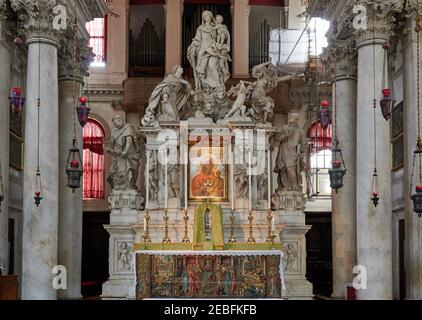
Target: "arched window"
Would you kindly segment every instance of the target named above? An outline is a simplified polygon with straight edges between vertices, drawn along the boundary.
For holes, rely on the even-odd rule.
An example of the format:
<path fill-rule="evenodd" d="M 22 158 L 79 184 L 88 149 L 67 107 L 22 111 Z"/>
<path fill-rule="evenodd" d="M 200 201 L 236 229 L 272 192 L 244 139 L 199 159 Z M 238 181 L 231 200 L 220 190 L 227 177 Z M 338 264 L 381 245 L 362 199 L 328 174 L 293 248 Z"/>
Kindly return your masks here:
<path fill-rule="evenodd" d="M 308 137 L 310 141 L 308 159 L 307 194 L 313 196 L 326 196 L 331 194 L 331 191 L 328 171 L 331 166 L 332 158 L 332 154 L 331 150 L 332 146 L 332 127 L 330 124 L 327 129 L 323 129 L 318 121 L 315 121 L 311 126 L 308 132 Z"/>
<path fill-rule="evenodd" d="M 83 156 L 84 168 L 83 191 L 83 199 L 102 199 L 105 197 L 104 184 L 104 138 L 105 134 L 101 124 L 93 119 L 89 119 L 83 130 Z"/>

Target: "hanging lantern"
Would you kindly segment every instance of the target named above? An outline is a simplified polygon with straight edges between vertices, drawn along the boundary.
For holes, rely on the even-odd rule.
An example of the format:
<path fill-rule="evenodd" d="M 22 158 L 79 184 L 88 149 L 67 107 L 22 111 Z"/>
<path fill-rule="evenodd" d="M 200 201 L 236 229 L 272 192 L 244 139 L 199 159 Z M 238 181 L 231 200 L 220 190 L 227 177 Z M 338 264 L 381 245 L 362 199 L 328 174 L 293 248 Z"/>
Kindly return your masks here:
<path fill-rule="evenodd" d="M 379 203 L 380 197 L 380 193 L 378 190 L 378 177 L 377 170 L 375 167 L 372 182 L 371 197 L 372 195 L 371 199 L 372 201 L 374 206 L 377 207 Z"/>
<path fill-rule="evenodd" d="M 91 109 L 87 106 L 88 98 L 84 97 L 80 97 L 79 100 L 79 104 L 76 109 L 77 109 L 77 113 L 79 122 L 82 127 L 84 127 L 86 124 L 88 120 L 89 114 Z"/>
<path fill-rule="evenodd" d="M 36 175 L 35 190 L 34 198 L 36 206 L 39 207 L 40 203 L 41 205 L 41 200 L 43 199 L 42 195 L 42 191 L 41 176 L 39 170 L 38 170 Z"/>
<path fill-rule="evenodd" d="M 331 122 L 331 120 L 329 108 L 329 102 L 327 101 L 322 101 L 321 104 L 321 109 L 319 113 L 319 122 L 323 130 L 326 130 L 330 124 Z"/>
<path fill-rule="evenodd" d="M 68 178 L 68 182 L 67 186 L 72 189 L 73 193 L 77 189 L 81 187 L 81 178 L 83 173 L 82 166 L 82 162 L 80 152 L 76 145 L 76 141 L 74 140 L 73 146 L 70 148 L 67 163 L 66 169 L 66 173 Z"/>
<path fill-rule="evenodd" d="M 411 199 L 413 202 L 413 211 L 419 215 L 419 217 L 422 217 L 422 171 L 421 173 L 422 165 L 422 140 L 419 136 L 417 139 L 417 148 L 414 152 L 412 173 L 410 189 L 411 191 L 413 188 L 413 178 L 415 174 L 416 168 L 418 168 L 419 172 L 418 176 L 419 180 L 419 185 L 416 186 L 415 191 L 416 191 L 412 196 L 411 194 Z"/>
<path fill-rule="evenodd" d="M 422 185 L 418 185 L 420 186 L 416 186 L 416 193 L 412 195 L 413 207 L 414 212 L 418 214 L 420 218 L 421 216 L 422 218 Z"/>
<path fill-rule="evenodd" d="M 18 87 L 14 87 L 12 90 L 12 94 L 9 98 L 11 111 L 13 114 L 20 114 L 25 103 L 25 99 L 21 97 L 22 93 L 22 88 Z"/>
<path fill-rule="evenodd" d="M 329 171 L 330 183 L 331 188 L 335 190 L 337 194 L 339 192 L 337 191 L 343 187 L 343 178 L 346 174 L 347 170 L 345 164 L 342 153 L 342 150 L 338 147 L 339 143 L 340 142 L 336 141 L 336 144 L 332 151 L 332 155 L 333 159 L 332 163 L 332 167 Z"/>
<path fill-rule="evenodd" d="M 391 112 L 394 107 L 395 103 L 396 102 L 392 96 L 391 91 L 391 89 L 387 88 L 386 88 L 382 90 L 382 97 L 380 103 L 381 109 L 383 116 L 387 121 L 389 120 L 391 116 Z"/>

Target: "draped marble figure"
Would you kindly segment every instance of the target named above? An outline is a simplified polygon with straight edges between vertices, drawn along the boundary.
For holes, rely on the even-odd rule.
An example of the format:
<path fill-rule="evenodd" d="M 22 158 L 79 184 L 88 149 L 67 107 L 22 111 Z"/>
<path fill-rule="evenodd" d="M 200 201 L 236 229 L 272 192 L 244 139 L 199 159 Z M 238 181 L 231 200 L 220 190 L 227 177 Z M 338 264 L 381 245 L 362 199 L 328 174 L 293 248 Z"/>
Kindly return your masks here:
<path fill-rule="evenodd" d="M 188 49 L 187 55 L 194 72 L 195 84 L 196 90 L 214 91 L 219 88 L 224 87 L 225 82 L 230 78 L 228 63 L 231 59 L 229 55 L 230 49 L 230 34 L 227 28 L 223 23 L 223 16 L 214 17 L 210 11 L 204 11 L 202 14 L 202 24 L 198 27 L 196 35 Z"/>
<path fill-rule="evenodd" d="M 126 124 L 120 115 L 116 115 L 112 121 L 115 127 L 112 133 L 112 139 L 113 149 L 107 149 L 107 152 L 113 156 L 113 161 L 107 181 L 111 184 L 113 190 L 137 190 L 136 184 L 140 162 L 140 144 L 138 136 L 134 127 L 130 124 Z"/>
<path fill-rule="evenodd" d="M 147 126 L 151 125 L 163 115 L 166 117 L 165 121 L 177 121 L 179 112 L 184 108 L 192 94 L 191 86 L 187 81 L 182 78 L 183 72 L 183 68 L 179 66 L 175 66 L 172 73 L 166 76 L 164 80 L 155 88 L 149 100 L 149 103 L 144 116 L 141 122 L 143 126 Z M 170 110 L 172 112 L 166 112 Z M 167 118 L 172 117 L 174 118 Z"/>

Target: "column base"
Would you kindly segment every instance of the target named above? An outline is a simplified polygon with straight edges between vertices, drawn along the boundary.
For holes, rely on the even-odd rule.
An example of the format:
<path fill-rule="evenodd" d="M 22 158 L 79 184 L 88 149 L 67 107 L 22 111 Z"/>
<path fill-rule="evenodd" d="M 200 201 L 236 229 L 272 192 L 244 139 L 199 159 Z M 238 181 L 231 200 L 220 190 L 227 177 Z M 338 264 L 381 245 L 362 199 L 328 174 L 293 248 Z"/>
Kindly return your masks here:
<path fill-rule="evenodd" d="M 288 276 L 286 276 L 286 289 L 282 291 L 282 298 L 290 300 L 313 300 L 314 297 L 312 284 L 308 281 L 304 279 L 288 279 Z"/>
<path fill-rule="evenodd" d="M 115 278 L 117 279 L 110 279 L 105 283 L 103 285 L 101 298 L 105 300 L 133 300 L 136 298 L 135 291 L 136 284 L 134 279 L 129 279 L 119 278 L 121 279 Z"/>

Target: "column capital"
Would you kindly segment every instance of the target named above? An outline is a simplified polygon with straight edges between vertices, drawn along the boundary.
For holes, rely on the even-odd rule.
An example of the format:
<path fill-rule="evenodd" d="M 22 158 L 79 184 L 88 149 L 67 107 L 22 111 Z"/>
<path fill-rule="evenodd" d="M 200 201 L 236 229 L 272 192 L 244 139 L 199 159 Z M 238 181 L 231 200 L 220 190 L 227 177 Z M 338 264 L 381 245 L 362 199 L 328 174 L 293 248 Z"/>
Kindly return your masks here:
<path fill-rule="evenodd" d="M 8 4 L 6 0 L 0 0 L 0 40 L 6 39 L 8 40 L 12 40 L 15 35 L 16 37 L 16 23 L 13 22 L 13 17 L 12 17 L 14 13 L 10 6 L 10 4 Z"/>
<path fill-rule="evenodd" d="M 352 38 L 345 40 L 332 40 L 329 47 L 327 48 L 325 53 L 327 57 L 327 61 L 328 67 L 332 76 L 333 80 L 340 78 L 346 77 L 350 77 L 355 78 L 357 74 L 357 50 Z"/>
<path fill-rule="evenodd" d="M 22 0 L 10 0 L 12 9 L 18 14 L 21 32 L 25 35 L 27 39 L 36 38 L 46 38 L 56 42 L 58 42 L 58 37 L 63 33 L 54 28 L 53 22 L 56 15 L 52 10 L 59 5 L 63 5 L 63 0 L 34 0 L 30 1 Z"/>
<path fill-rule="evenodd" d="M 353 13 L 353 10 L 348 11 L 353 15 L 353 19 L 349 19 L 350 23 L 349 26 L 355 37 L 358 48 L 367 44 L 372 43 L 374 38 L 380 41 L 388 41 L 390 37 L 394 34 L 396 18 L 396 15 L 402 11 L 403 4 L 401 2 L 393 0 L 356 0 L 353 8 L 359 8 L 356 6 L 360 6 L 365 10 L 358 13 Z M 362 15 L 362 19 L 359 24 L 359 14 Z M 358 22 L 358 26 L 354 24 Z"/>
<path fill-rule="evenodd" d="M 73 79 L 74 74 L 73 57 L 74 43 L 73 36 L 71 32 L 67 32 L 65 36 L 61 37 L 59 41 L 60 47 L 58 52 L 59 64 L 59 79 Z M 84 77 L 89 76 L 88 70 L 95 56 L 92 51 L 92 48 L 89 47 L 84 39 L 78 39 L 77 42 L 76 60 L 77 66 L 76 74 L 77 80 L 82 82 Z"/>

